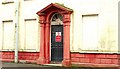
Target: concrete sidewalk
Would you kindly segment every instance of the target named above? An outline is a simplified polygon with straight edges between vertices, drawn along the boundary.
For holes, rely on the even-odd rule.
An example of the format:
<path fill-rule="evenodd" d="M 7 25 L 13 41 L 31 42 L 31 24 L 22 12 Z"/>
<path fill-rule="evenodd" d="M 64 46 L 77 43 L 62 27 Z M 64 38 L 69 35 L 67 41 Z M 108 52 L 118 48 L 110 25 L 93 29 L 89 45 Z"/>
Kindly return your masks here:
<path fill-rule="evenodd" d="M 119 69 L 117 68 L 99 68 L 91 67 L 93 68 L 89 67 L 79 67 L 75 66 L 69 67 L 64 67 L 60 65 L 52 64 L 47 64 L 43 65 L 33 64 L 19 63 L 7 62 L 2 62 L 2 69 L 22 69 L 20 68 L 24 69 L 28 68 L 29 69 L 35 69 L 33 68 L 38 69 Z"/>
<path fill-rule="evenodd" d="M 18 63 L 6 62 L 2 62 L 2 67 L 53 67 L 51 66 L 43 65 L 31 64 L 22 63 Z"/>

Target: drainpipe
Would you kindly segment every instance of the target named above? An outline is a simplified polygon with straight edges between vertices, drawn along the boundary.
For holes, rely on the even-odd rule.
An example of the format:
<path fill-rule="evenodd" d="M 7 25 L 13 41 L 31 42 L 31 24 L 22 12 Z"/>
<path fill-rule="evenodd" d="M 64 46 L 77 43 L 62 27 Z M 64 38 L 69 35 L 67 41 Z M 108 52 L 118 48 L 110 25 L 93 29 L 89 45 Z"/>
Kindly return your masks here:
<path fill-rule="evenodd" d="M 18 28 L 19 16 L 18 17 L 19 13 L 19 7 L 18 9 L 19 5 L 19 4 L 18 0 L 15 0 L 15 36 L 16 38 L 15 43 L 16 41 L 15 46 L 15 51 L 14 62 L 17 63 L 18 63 Z"/>

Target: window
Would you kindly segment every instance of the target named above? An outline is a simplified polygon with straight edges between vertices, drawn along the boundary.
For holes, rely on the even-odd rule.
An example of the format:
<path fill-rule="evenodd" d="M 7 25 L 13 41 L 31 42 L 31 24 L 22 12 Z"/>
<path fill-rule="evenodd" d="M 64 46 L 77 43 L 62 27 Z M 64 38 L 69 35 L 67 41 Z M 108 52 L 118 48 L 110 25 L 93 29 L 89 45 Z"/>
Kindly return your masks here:
<path fill-rule="evenodd" d="M 97 50 L 98 48 L 97 47 L 98 43 L 97 45 L 98 41 L 98 15 L 84 15 L 82 16 L 83 22 L 83 43 L 82 50 Z"/>
<path fill-rule="evenodd" d="M 2 49 L 3 48 L 2 50 L 13 50 L 15 45 L 14 44 L 15 40 L 14 42 L 15 37 L 14 39 L 15 33 L 15 26 L 12 20 L 7 20 L 9 21 L 3 21 L 3 42 L 2 40 L 3 44 L 1 45 L 3 45 Z"/>
<path fill-rule="evenodd" d="M 25 48 L 24 46 L 25 49 L 23 50 L 28 51 L 37 51 L 38 49 L 38 24 L 36 20 L 37 19 L 26 19 L 25 22 Z"/>
<path fill-rule="evenodd" d="M 61 14 L 57 13 L 56 13 L 52 16 L 51 21 L 51 25 L 62 25 L 63 24 L 62 20 L 63 18 Z"/>

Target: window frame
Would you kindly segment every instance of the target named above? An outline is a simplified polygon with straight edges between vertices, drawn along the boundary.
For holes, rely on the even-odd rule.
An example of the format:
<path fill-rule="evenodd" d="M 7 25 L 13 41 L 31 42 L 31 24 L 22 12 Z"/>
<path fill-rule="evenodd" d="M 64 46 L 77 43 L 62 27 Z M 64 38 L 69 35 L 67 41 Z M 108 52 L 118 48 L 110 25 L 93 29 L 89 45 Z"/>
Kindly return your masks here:
<path fill-rule="evenodd" d="M 7 22 L 15 22 L 12 20 L 3 20 L 2 23 L 2 47 L 1 51 L 14 51 L 14 47 L 13 49 L 3 49 L 4 45 L 4 23 Z"/>
<path fill-rule="evenodd" d="M 6 0 L 3 0 L 2 3 L 3 4 L 7 4 L 14 3 L 14 0 L 8 0 L 10 1 Z"/>
<path fill-rule="evenodd" d="M 94 49 L 94 50 L 93 49 L 90 49 L 88 50 L 88 49 L 83 49 L 81 48 L 81 50 L 82 52 L 98 52 L 99 51 L 99 49 Z M 99 21 L 99 14 L 85 14 L 85 15 L 82 15 L 82 23 L 83 23 L 83 17 L 86 17 L 86 16 L 98 16 L 98 21 Z M 83 29 L 83 24 L 82 24 L 82 29 Z M 98 22 L 98 23 L 100 23 Z M 84 33 L 82 32 L 82 33 Z M 82 36 L 83 37 L 83 36 Z M 82 39 L 83 39 L 83 38 Z"/>

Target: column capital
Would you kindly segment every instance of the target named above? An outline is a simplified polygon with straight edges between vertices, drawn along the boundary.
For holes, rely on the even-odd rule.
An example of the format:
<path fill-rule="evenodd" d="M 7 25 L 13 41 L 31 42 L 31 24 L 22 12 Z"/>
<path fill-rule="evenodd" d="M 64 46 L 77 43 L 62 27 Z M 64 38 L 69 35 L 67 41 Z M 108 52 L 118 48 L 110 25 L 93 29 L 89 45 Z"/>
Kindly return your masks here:
<path fill-rule="evenodd" d="M 70 20 L 71 16 L 72 15 L 68 13 L 64 13 L 63 19 L 63 23 L 66 24 L 67 22 L 67 24 L 71 22 L 71 18 Z"/>
<path fill-rule="evenodd" d="M 66 26 L 70 26 L 70 21 L 66 22 L 62 25 L 65 27 Z"/>
<path fill-rule="evenodd" d="M 45 23 L 45 15 L 41 15 L 39 18 L 39 23 L 42 24 L 40 23 Z"/>
<path fill-rule="evenodd" d="M 44 23 L 49 24 L 51 23 L 46 21 L 46 22 Z"/>

